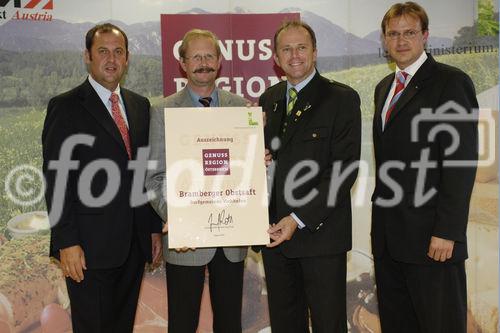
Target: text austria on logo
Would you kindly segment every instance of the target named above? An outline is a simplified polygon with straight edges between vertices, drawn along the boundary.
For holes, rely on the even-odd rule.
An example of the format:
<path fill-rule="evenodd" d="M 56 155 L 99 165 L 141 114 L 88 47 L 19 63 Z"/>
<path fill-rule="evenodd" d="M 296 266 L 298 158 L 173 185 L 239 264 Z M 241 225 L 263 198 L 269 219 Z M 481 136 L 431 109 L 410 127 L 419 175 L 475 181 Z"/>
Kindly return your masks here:
<path fill-rule="evenodd" d="M 54 8 L 54 0 L 0 0 L 0 25 L 1 25 L 11 20 L 32 21 L 52 21 L 52 11 Z"/>

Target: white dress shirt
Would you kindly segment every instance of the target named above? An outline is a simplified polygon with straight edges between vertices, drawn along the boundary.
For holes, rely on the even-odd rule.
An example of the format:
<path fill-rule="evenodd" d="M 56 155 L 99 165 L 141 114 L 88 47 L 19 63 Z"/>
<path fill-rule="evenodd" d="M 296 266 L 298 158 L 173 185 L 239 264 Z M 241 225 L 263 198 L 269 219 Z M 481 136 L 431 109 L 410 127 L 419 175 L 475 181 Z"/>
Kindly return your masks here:
<path fill-rule="evenodd" d="M 112 92 L 103 86 L 93 79 L 89 74 L 88 79 L 91 85 L 94 89 L 105 106 L 109 113 L 113 120 L 112 109 L 112 103 L 110 99 Z M 118 85 L 114 92 L 119 96 L 119 105 L 121 114 L 128 128 L 129 126 L 127 116 L 125 110 L 124 101 L 123 103 L 122 97 L 120 93 L 120 86 Z"/>
<path fill-rule="evenodd" d="M 412 78 L 421 66 L 427 59 L 427 55 L 424 50 L 419 58 L 413 63 L 409 66 L 404 69 L 400 69 L 397 65 L 395 74 L 399 72 L 402 71 L 406 72 L 408 75 L 405 82 L 405 88 L 409 83 Z M 394 94 L 397 79 L 395 75 L 391 88 L 388 95 L 381 113 L 382 125 L 382 130 L 384 129 L 385 125 L 386 114 L 388 110 L 390 102 Z"/>

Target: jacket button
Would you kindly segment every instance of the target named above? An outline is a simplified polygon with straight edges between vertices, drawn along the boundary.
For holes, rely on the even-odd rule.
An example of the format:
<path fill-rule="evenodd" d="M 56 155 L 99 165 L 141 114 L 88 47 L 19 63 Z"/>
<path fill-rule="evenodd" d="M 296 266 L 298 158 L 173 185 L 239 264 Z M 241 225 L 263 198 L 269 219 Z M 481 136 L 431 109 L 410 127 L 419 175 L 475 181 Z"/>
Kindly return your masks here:
<path fill-rule="evenodd" d="M 316 132 L 315 134 L 314 132 L 312 135 L 313 138 L 316 138 L 317 136 Z"/>

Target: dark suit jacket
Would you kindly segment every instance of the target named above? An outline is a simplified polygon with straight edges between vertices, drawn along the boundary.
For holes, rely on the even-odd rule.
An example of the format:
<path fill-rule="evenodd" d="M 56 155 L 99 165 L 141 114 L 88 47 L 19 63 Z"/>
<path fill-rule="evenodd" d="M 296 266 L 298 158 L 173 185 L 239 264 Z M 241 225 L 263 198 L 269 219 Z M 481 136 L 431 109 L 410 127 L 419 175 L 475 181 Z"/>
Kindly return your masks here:
<path fill-rule="evenodd" d="M 373 124 L 373 139 L 376 163 L 376 185 L 372 200 L 379 198 L 393 198 L 393 189 L 381 180 L 381 167 L 388 161 L 399 161 L 405 164 L 401 170 L 391 169 L 388 174 L 402 188 L 402 201 L 394 207 L 384 209 L 374 201 L 372 212 L 372 246 L 375 257 L 381 256 L 386 248 L 394 259 L 409 263 L 430 263 L 435 262 L 427 257 L 431 235 L 455 241 L 452 260 L 464 260 L 467 256 L 466 233 L 470 198 L 475 176 L 477 155 L 477 117 L 472 114 L 472 109 L 478 107 L 473 84 L 470 78 L 457 68 L 438 63 L 428 54 L 428 58 L 415 74 L 397 102 L 384 131 L 382 131 L 381 113 L 395 75 L 388 75 L 375 88 L 375 112 Z M 427 170 L 425 179 L 422 183 L 426 192 L 433 187 L 437 193 L 421 204 L 415 202 L 418 169 L 410 167 L 411 162 L 420 161 L 422 152 L 428 153 L 428 158 L 436 166 Z M 429 140 L 429 136 L 437 126 L 447 126 L 459 134 L 460 142 L 456 150 L 451 153 L 445 150 L 452 142 L 452 136 L 445 130 L 438 132 L 435 138 Z M 439 116 L 435 113 L 425 117 L 412 130 L 412 121 L 416 123 L 422 108 L 430 108 L 434 112 L 447 101 L 454 101 L 439 110 L 444 113 Z M 473 166 L 463 167 L 443 167 L 444 160 L 453 161 L 463 160 L 472 161 Z M 459 113 L 464 113 L 468 121 L 454 121 Z M 417 140 L 412 141 L 412 134 L 418 133 Z"/>
<path fill-rule="evenodd" d="M 260 98 L 260 104 L 267 115 L 267 124 L 265 128 L 266 147 L 271 149 L 276 165 L 270 210 L 271 221 L 275 223 L 292 212 L 296 214 L 306 226 L 302 229 L 297 229 L 291 239 L 280 246 L 283 254 L 289 257 L 303 257 L 335 254 L 348 251 L 351 247 L 352 235 L 350 190 L 356 178 L 357 166 L 342 183 L 335 181 L 331 184 L 333 164 L 338 162 L 342 171 L 359 160 L 361 135 L 360 124 L 360 100 L 358 94 L 350 87 L 324 78 L 317 73 L 309 83 L 300 91 L 284 136 L 278 149 L 273 149 L 272 139 L 279 138 L 286 105 L 286 82 L 281 82 L 269 88 Z M 298 163 L 314 163 L 319 168 L 316 173 L 292 192 L 295 199 L 301 199 L 312 191 L 314 198 L 298 205 L 288 202 L 285 198 L 285 186 L 286 178 Z M 334 186 L 338 186 L 337 201 L 328 204 L 329 192 Z M 310 171 L 310 168 L 301 168 L 295 179 Z"/>
<path fill-rule="evenodd" d="M 43 169 L 47 184 L 46 197 L 48 212 L 57 205 L 56 200 L 62 200 L 60 196 L 53 198 L 56 182 L 56 172 L 49 168 L 50 161 L 59 159 L 61 147 L 67 138 L 76 134 L 84 134 L 92 136 L 95 140 L 92 146 L 80 144 L 74 147 L 71 157 L 79 163 L 77 170 L 71 170 L 65 183 L 64 198 L 61 217 L 58 221 L 50 220 L 52 227 L 51 233 L 50 256 L 58 257 L 60 249 L 79 244 L 84 250 L 87 267 L 91 269 L 98 269 L 118 267 L 126 261 L 134 231 L 147 261 L 151 261 L 151 232 L 161 232 L 161 221 L 148 204 L 133 208 L 130 202 L 133 174 L 128 168 L 129 159 L 122 138 L 111 116 L 87 79 L 83 84 L 72 90 L 51 99 L 48 105 L 42 136 L 43 156 Z M 82 201 L 78 191 L 78 183 L 84 168 L 99 159 L 103 159 L 113 162 L 119 173 L 111 172 L 110 177 L 119 177 L 119 187 L 116 194 L 109 203 L 101 207 L 88 207 Z M 147 146 L 149 126 L 149 100 L 121 87 L 121 94 L 126 108 L 133 158 L 135 158 L 138 148 Z M 86 181 L 87 188 L 94 197 L 100 196 L 108 184 L 108 176 L 101 168 L 91 180 Z"/>

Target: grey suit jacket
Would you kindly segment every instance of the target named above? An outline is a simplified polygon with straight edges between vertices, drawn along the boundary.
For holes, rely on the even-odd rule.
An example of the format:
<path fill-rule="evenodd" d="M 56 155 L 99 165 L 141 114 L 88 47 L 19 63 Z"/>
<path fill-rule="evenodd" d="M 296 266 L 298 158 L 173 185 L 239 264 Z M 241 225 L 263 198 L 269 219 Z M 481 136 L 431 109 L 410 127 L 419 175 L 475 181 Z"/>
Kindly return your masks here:
<path fill-rule="evenodd" d="M 176 93 L 165 98 L 164 102 L 160 106 L 153 109 L 150 122 L 149 142 L 151 147 L 150 160 L 154 160 L 158 161 L 158 167 L 154 170 L 148 170 L 146 177 L 146 187 L 148 191 L 154 191 L 156 197 L 150 203 L 164 221 L 167 221 L 167 204 L 164 195 L 163 187 L 165 183 L 165 155 L 164 132 L 164 108 L 175 107 L 193 107 L 193 103 L 187 88 L 184 89 Z M 200 266 L 209 263 L 215 255 L 216 248 L 199 248 L 193 251 L 191 250 L 183 253 L 168 249 L 168 237 L 164 235 L 163 240 L 164 257 L 167 262 L 172 264 L 188 266 Z M 219 105 L 223 107 L 234 106 L 244 106 L 249 102 L 245 99 L 237 95 L 231 93 L 224 90 L 218 89 L 218 95 Z M 232 262 L 238 262 L 245 259 L 247 251 L 247 247 L 223 247 L 225 256 Z"/>

